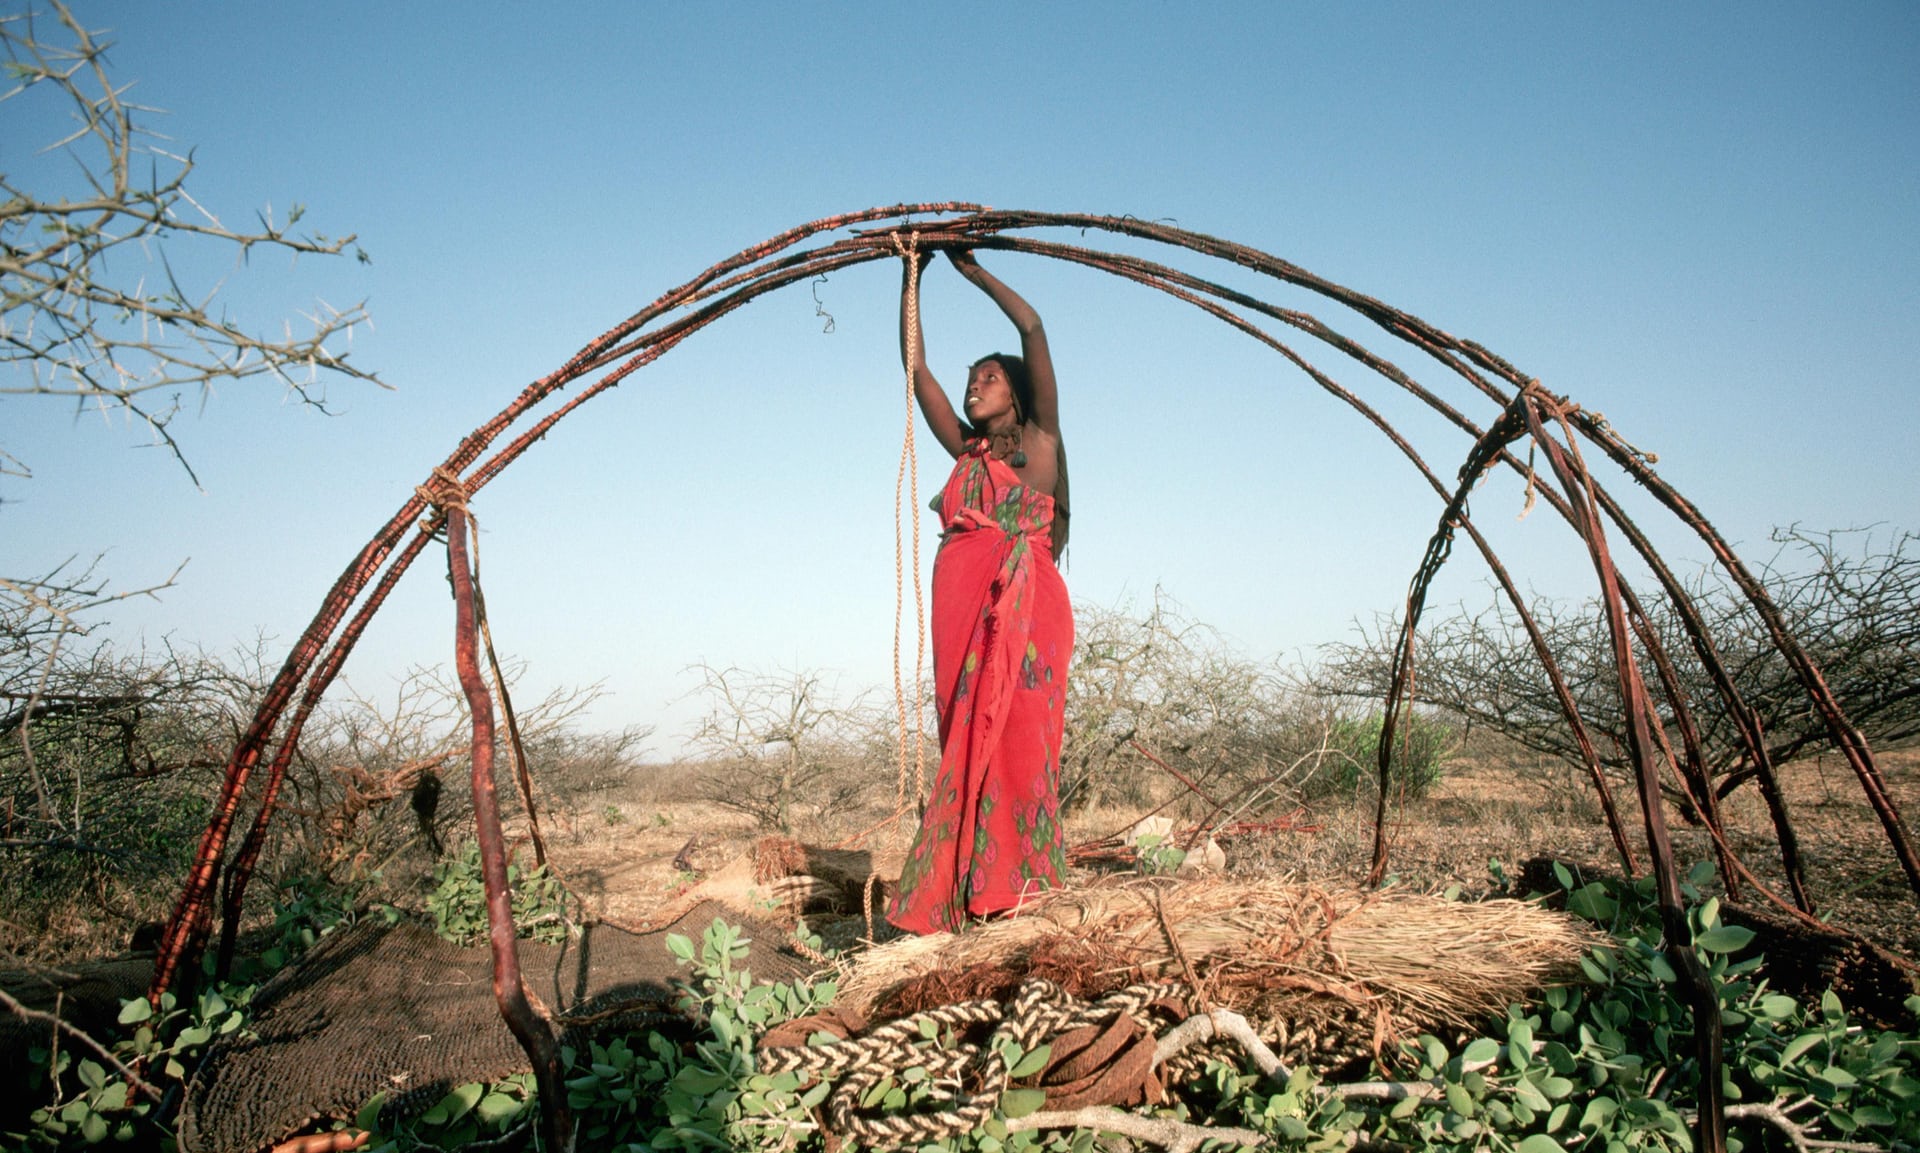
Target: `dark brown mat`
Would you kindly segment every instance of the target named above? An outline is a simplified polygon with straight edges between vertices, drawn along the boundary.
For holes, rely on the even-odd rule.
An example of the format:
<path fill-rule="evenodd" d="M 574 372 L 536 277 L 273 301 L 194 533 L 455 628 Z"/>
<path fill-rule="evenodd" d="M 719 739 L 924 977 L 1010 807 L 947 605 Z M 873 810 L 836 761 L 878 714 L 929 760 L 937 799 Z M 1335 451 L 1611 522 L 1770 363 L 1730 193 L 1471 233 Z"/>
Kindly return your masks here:
<path fill-rule="evenodd" d="M 182 1153 L 252 1153 L 322 1118 L 350 1117 L 378 1091 L 403 1110 L 428 1108 L 457 1085 L 495 1080 L 528 1070 L 527 1060 L 500 1017 L 492 995 L 490 955 L 485 948 L 460 949 L 411 921 L 389 926 L 374 917 L 324 940 L 298 964 L 261 989 L 247 1024 L 252 1035 L 217 1042 L 188 1086 L 178 1129 Z M 792 980 L 808 968 L 776 947 L 784 934 L 712 903 L 703 903 L 660 931 L 637 935 L 598 925 L 563 947 L 520 941 L 519 958 L 529 989 L 556 1014 L 571 1018 L 672 1014 L 669 980 L 684 973 L 664 945 L 669 930 L 698 940 L 716 916 L 741 927 L 756 943 L 749 964 L 758 980 Z"/>

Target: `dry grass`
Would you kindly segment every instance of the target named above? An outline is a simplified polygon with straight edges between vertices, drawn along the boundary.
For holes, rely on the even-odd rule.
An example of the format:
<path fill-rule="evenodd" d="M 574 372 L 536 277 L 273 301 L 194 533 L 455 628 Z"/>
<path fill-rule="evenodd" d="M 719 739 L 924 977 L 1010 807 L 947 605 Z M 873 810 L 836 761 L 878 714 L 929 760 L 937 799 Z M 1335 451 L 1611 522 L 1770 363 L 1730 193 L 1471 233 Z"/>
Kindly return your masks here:
<path fill-rule="evenodd" d="M 1565 916 L 1513 899 L 1466 903 L 1404 891 L 1366 892 L 1350 887 L 1295 882 L 1112 878 L 1039 896 L 1014 918 L 971 927 L 964 933 L 902 938 L 855 955 L 841 983 L 842 1003 L 863 1014 L 886 1017 L 905 991 L 927 975 L 998 971 L 1015 979 L 1035 970 L 1091 997 L 1136 982 L 1197 977 L 1210 1000 L 1259 1020 L 1302 1017 L 1358 1007 L 1380 1037 L 1474 1022 L 1543 986 L 1567 979 L 1595 936 Z"/>

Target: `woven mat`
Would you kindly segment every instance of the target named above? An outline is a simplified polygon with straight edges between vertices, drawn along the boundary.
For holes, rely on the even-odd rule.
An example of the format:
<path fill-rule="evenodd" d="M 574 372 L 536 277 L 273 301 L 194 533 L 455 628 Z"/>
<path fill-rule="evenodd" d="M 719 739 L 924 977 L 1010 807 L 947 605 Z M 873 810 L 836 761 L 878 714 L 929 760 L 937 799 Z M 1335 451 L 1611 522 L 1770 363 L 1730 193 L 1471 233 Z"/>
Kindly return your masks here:
<path fill-rule="evenodd" d="M 495 1080 L 529 1070 L 527 1059 L 501 1018 L 492 994 L 490 955 L 485 948 L 459 948 L 411 921 L 390 926 L 372 918 L 323 940 L 299 963 L 261 989 L 247 1025 L 252 1035 L 218 1041 L 188 1086 L 178 1127 L 182 1153 L 252 1153 L 320 1119 L 350 1117 L 376 1093 L 386 1091 L 391 1105 L 404 1111 L 428 1108 L 457 1085 Z M 672 1015 L 669 980 L 683 973 L 663 943 L 669 930 L 698 939 L 717 916 L 739 926 L 757 943 L 749 963 L 757 979 L 790 980 L 808 971 L 805 965 L 772 947 L 784 935 L 776 928 L 747 922 L 736 912 L 706 902 L 655 933 L 633 934 L 598 925 L 564 947 L 520 941 L 519 960 L 529 990 L 563 1017 Z"/>

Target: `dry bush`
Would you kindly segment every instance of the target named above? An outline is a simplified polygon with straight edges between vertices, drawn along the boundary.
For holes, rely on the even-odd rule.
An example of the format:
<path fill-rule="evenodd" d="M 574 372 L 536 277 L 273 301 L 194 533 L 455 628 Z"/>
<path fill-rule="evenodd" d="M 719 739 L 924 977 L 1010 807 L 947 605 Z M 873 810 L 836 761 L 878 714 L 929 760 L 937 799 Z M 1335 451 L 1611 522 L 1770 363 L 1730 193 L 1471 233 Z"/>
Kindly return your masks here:
<path fill-rule="evenodd" d="M 872 791 L 891 759 L 891 745 L 884 740 L 885 714 L 871 705 L 869 692 L 842 703 L 821 673 L 809 671 L 767 671 L 695 665 L 709 710 L 694 728 L 688 743 L 695 756 L 683 766 L 702 799 L 753 818 L 760 828 L 792 834 L 802 820 L 816 820 L 847 808 Z"/>
<path fill-rule="evenodd" d="M 1069 683 L 1062 781 L 1062 800 L 1070 806 L 1137 805 L 1165 798 L 1167 788 L 1190 794 L 1178 807 L 1192 815 L 1244 819 L 1324 798 L 1350 796 L 1376 779 L 1377 718 L 1346 703 L 1305 690 L 1296 674 L 1237 655 L 1210 627 L 1192 620 L 1162 593 L 1147 613 L 1079 606 L 1075 658 Z M 1454 744 L 1450 729 L 1423 714 L 1405 728 L 1412 771 L 1402 792 L 1417 796 L 1438 779 Z M 1178 783 L 1168 769 L 1186 778 L 1193 787 Z"/>
<path fill-rule="evenodd" d="M 33 581 L 7 581 L 0 607 L 0 890 L 6 910 L 0 936 L 9 950 L 28 953 L 115 948 L 137 924 L 161 915 L 206 821 L 228 747 L 256 703 L 259 682 L 242 658 L 226 661 L 169 645 L 122 652 L 89 637 L 108 604 L 152 590 L 114 594 L 87 569 L 55 572 Z"/>
<path fill-rule="evenodd" d="M 112 950 L 140 924 L 164 918 L 203 833 L 233 745 L 253 714 L 271 674 L 264 642 L 225 657 L 167 646 L 124 653 L 86 636 L 99 608 L 115 599 L 88 573 L 56 574 L 27 586 L 28 595 L 0 599 L 0 900 L 0 948 L 31 955 Z M 342 683 L 309 720 L 290 766 L 257 892 L 270 900 L 283 884 L 319 885 L 367 895 L 383 877 L 387 896 L 425 881 L 444 832 L 468 820 L 468 726 L 463 695 L 444 669 L 415 669 L 381 699 Z M 576 727 L 599 688 L 561 688 L 519 709 L 518 719 L 541 803 L 619 781 L 634 770 L 646 729 L 591 735 Z M 509 812 L 519 808 L 502 753 L 502 794 Z"/>
<path fill-rule="evenodd" d="M 420 882 L 443 850 L 471 820 L 470 727 L 464 694 L 444 665 L 411 669 L 381 698 L 346 684 L 318 709 L 303 732 L 278 818 L 271 872 L 281 878 L 315 878 L 357 889 L 379 877 L 392 892 Z M 515 701 L 515 716 L 534 786 L 536 806 L 571 805 L 618 786 L 636 769 L 649 729 L 637 726 L 612 733 L 589 733 L 578 728 L 579 719 L 603 693 L 599 685 L 557 688 L 535 702 Z M 503 808 L 510 817 L 523 809 L 513 779 L 513 755 L 504 722 L 495 765 Z M 508 689 L 525 674 L 524 662 L 506 663 Z"/>
<path fill-rule="evenodd" d="M 1791 632 L 1816 664 L 1857 728 L 1879 747 L 1898 748 L 1920 735 L 1920 549 L 1912 532 L 1878 537 L 1870 531 L 1814 533 L 1789 528 L 1775 533 L 1781 551 L 1758 572 Z M 1493 729 L 1527 748 L 1575 766 L 1584 764 L 1571 729 L 1521 623 L 1503 600 L 1489 608 L 1429 624 L 1419 635 L 1416 685 L 1421 700 L 1460 718 L 1469 729 Z M 1769 756 L 1777 766 L 1832 747 L 1830 733 L 1757 614 L 1717 570 L 1696 573 L 1688 587 L 1726 668 L 1765 732 Z M 1623 781 L 1630 780 L 1622 711 L 1606 625 L 1596 601 L 1565 602 L 1545 599 L 1529 606 L 1595 739 L 1604 767 Z M 1674 663 L 1680 690 L 1698 722 L 1707 774 L 1724 797 L 1753 773 L 1735 725 L 1668 601 L 1648 596 L 1649 624 Z M 1398 624 L 1383 620 L 1359 643 L 1327 646 L 1315 679 L 1319 690 L 1335 698 L 1380 700 L 1386 691 Z M 1636 647 L 1644 679 L 1671 732 L 1674 708 L 1643 645 Z"/>

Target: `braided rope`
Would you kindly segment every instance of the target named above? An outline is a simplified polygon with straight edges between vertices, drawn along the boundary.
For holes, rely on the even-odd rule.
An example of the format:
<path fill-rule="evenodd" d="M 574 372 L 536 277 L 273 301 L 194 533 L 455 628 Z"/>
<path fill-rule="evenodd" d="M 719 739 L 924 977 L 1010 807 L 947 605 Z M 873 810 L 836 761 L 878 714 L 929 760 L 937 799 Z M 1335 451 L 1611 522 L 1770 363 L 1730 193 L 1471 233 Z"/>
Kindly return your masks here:
<path fill-rule="evenodd" d="M 761 1073 L 800 1072 L 837 1082 L 826 1103 L 829 1127 L 874 1147 L 925 1143 L 976 1130 L 997 1110 L 1010 1078 L 1005 1053 L 1008 1043 L 1025 1053 L 1068 1030 L 1107 1023 L 1124 1014 L 1151 1032 L 1147 1008 L 1164 999 L 1192 1000 L 1185 987 L 1171 982 L 1131 986 L 1092 1002 L 1083 1002 L 1051 982 L 1035 978 L 1024 982 L 1008 1004 L 983 999 L 953 1004 L 902 1017 L 856 1039 L 820 1046 L 780 1046 L 761 1049 L 756 1060 Z M 927 1081 L 939 1087 L 930 1100 L 945 1107 L 941 1112 L 875 1115 L 861 1111 L 860 1100 L 884 1080 L 912 1069 L 923 1069 Z M 996 1025 L 986 1045 L 967 1043 L 949 1047 L 939 1039 L 986 1022 Z M 961 1087 L 962 1078 L 970 1074 L 977 1089 L 968 1094 Z"/>
<path fill-rule="evenodd" d="M 916 435 L 917 385 L 914 368 L 919 356 L 920 338 L 917 255 L 917 233 L 909 232 L 904 241 L 896 231 L 889 239 L 907 265 L 905 309 L 913 320 L 906 331 L 903 442 L 896 478 L 894 521 L 895 549 L 895 605 L 892 653 L 892 668 L 898 720 L 896 799 L 889 844 L 897 850 L 902 836 L 900 817 L 905 813 L 909 734 L 913 745 L 914 797 L 919 797 L 925 791 L 925 740 L 919 720 L 919 689 L 924 677 L 927 641 L 920 545 L 921 532 Z M 901 641 L 905 595 L 903 528 L 903 501 L 911 511 L 912 580 L 915 610 L 916 655 L 911 712 L 902 674 Z M 875 939 L 872 897 L 877 873 L 870 872 L 863 893 L 862 906 L 868 940 Z"/>

